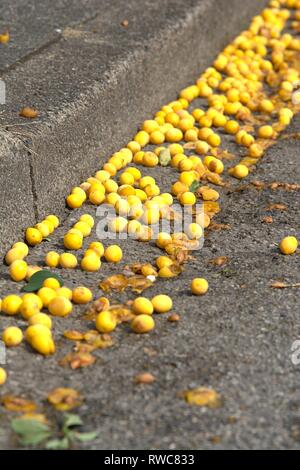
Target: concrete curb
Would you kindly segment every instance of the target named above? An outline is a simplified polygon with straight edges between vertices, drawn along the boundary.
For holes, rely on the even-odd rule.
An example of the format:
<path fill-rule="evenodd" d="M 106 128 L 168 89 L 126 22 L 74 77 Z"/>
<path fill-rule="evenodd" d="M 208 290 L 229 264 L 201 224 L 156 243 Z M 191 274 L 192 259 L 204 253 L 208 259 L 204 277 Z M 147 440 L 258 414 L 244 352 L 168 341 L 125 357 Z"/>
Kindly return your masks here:
<path fill-rule="evenodd" d="M 240 0 L 166 0 L 154 3 L 146 0 L 130 0 L 126 16 L 129 20 L 129 27 L 125 29 L 119 25 L 124 17 L 124 5 L 120 2 L 81 25 L 65 28 L 57 41 L 13 67 L 2 75 L 8 89 L 8 99 L 0 118 L 0 175 L 1 198 L 0 217 L 0 255 L 4 253 L 10 244 L 22 236 L 22 230 L 53 211 L 63 216 L 67 211 L 64 204 L 64 198 L 71 186 L 79 183 L 97 169 L 110 153 L 118 150 L 137 131 L 137 124 L 157 110 L 161 104 L 176 97 L 177 92 L 196 78 L 204 68 L 209 65 L 217 52 L 233 39 L 266 4 L 265 0 L 255 0 L 243 3 L 242 10 Z M 24 122 L 18 116 L 18 110 L 24 105 L 32 105 L 41 112 L 37 122 Z"/>

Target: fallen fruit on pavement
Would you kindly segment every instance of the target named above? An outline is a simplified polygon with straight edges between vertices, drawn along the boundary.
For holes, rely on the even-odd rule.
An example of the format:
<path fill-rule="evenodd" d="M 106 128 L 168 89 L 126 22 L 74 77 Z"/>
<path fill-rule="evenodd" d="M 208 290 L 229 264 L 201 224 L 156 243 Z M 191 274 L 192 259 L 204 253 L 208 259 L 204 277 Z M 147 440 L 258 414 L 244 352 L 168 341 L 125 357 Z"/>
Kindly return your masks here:
<path fill-rule="evenodd" d="M 92 272 L 98 272 L 101 267 L 101 261 L 99 257 L 98 257 L 95 252 L 95 256 L 90 256 L 92 255 L 86 256 L 81 260 L 81 268 L 83 271 Z"/>
<path fill-rule="evenodd" d="M 220 396 L 215 390 L 209 388 L 205 388 L 201 387 L 196 389 L 183 392 L 183 395 L 185 399 L 190 405 L 194 405 L 202 407 L 217 408 L 221 405 L 221 401 Z"/>
<path fill-rule="evenodd" d="M 105 249 L 104 255 L 107 262 L 110 262 L 117 263 L 121 261 L 123 254 L 121 248 L 117 245 L 111 245 Z"/>
<path fill-rule="evenodd" d="M 59 281 L 55 278 L 52 278 L 48 277 L 50 278 L 45 279 L 43 283 L 43 287 L 47 287 L 52 289 L 55 290 L 59 289 L 61 286 Z"/>
<path fill-rule="evenodd" d="M 152 298 L 151 302 L 156 313 L 165 313 L 171 310 L 173 305 L 173 301 L 172 300 L 169 296 L 162 294 L 161 294 Z"/>
<path fill-rule="evenodd" d="M 33 246 L 37 245 L 41 243 L 43 238 L 41 233 L 38 229 L 34 228 L 28 228 L 25 234 L 26 240 L 29 244 L 29 245 Z"/>
<path fill-rule="evenodd" d="M 81 405 L 83 400 L 82 396 L 76 390 L 69 388 L 57 388 L 48 394 L 47 398 L 49 403 L 54 406 L 57 410 L 62 411 L 68 411 L 77 407 Z"/>
<path fill-rule="evenodd" d="M 31 347 L 41 354 L 46 356 L 55 353 L 55 346 L 50 329 L 43 325 L 39 324 L 35 324 L 28 327 L 25 333 L 25 337 L 27 342 L 31 345 Z"/>
<path fill-rule="evenodd" d="M 0 367 L 0 385 L 2 385 L 6 382 L 7 378 L 7 374 L 4 368 Z"/>
<path fill-rule="evenodd" d="M 56 291 L 47 287 L 42 287 L 37 293 L 42 302 L 44 307 L 48 308 L 48 307 L 50 303 L 57 295 Z"/>
<path fill-rule="evenodd" d="M 66 297 L 60 296 L 58 296 L 53 298 L 50 302 L 48 306 L 48 309 L 51 314 L 55 316 L 62 317 L 68 316 L 72 311 L 72 303 Z"/>
<path fill-rule="evenodd" d="M 85 287 L 81 286 L 74 289 L 72 295 L 72 301 L 77 304 L 85 304 L 89 302 L 93 299 L 93 295 L 90 289 L 89 289 Z"/>
<path fill-rule="evenodd" d="M 60 267 L 67 269 L 74 269 L 77 267 L 78 263 L 77 259 L 75 255 L 70 253 L 62 253 L 59 258 L 59 263 Z"/>
<path fill-rule="evenodd" d="M 25 279 L 27 274 L 27 269 L 28 267 L 26 262 L 22 260 L 15 260 L 10 266 L 9 270 L 11 279 L 16 282 L 19 282 Z"/>
<path fill-rule="evenodd" d="M 235 166 L 232 171 L 232 175 L 236 178 L 238 179 L 242 179 L 246 178 L 249 174 L 249 170 L 245 165 L 241 164 Z"/>
<path fill-rule="evenodd" d="M 134 332 L 138 334 L 144 334 L 149 332 L 154 329 L 155 325 L 154 318 L 150 315 L 140 314 L 142 315 L 138 315 L 132 320 L 131 325 L 131 327 Z"/>
<path fill-rule="evenodd" d="M 154 375 L 150 373 L 142 373 L 135 376 L 134 381 L 137 384 L 149 384 L 153 383 L 156 380 Z"/>
<path fill-rule="evenodd" d="M 153 315 L 152 314 L 154 309 L 153 306 L 152 302 L 148 299 L 144 297 L 138 297 L 133 301 L 132 308 L 135 314 Z"/>
<path fill-rule="evenodd" d="M 290 255 L 294 254 L 297 250 L 298 246 L 298 241 L 295 237 L 291 236 L 284 238 L 280 243 L 279 247 L 282 254 L 286 255 Z"/>
<path fill-rule="evenodd" d="M 45 264 L 50 267 L 55 268 L 59 265 L 60 256 L 57 252 L 53 251 L 49 251 L 51 252 L 48 252 L 45 258 Z"/>
<path fill-rule="evenodd" d="M 64 245 L 66 249 L 73 250 L 78 250 L 82 248 L 83 241 L 83 237 L 82 234 L 78 233 L 71 232 L 69 231 L 64 237 Z"/>
<path fill-rule="evenodd" d="M 102 333 L 109 333 L 115 330 L 117 323 L 116 317 L 110 312 L 108 311 L 104 311 L 99 314 L 98 315 L 96 319 L 96 329 Z"/>
<path fill-rule="evenodd" d="M 52 326 L 52 321 L 49 315 L 42 313 L 38 313 L 33 315 L 29 318 L 29 324 L 32 325 L 36 325 L 36 324 L 45 326 L 51 330 Z"/>
<path fill-rule="evenodd" d="M 1 311 L 6 314 L 9 315 L 15 315 L 18 313 L 22 303 L 22 301 L 21 297 L 11 294 L 13 295 L 9 295 L 2 300 Z"/>
<path fill-rule="evenodd" d="M 23 338 L 23 334 L 21 329 L 17 327 L 7 327 L 3 332 L 2 337 L 3 341 L 7 347 L 12 347 L 17 346 L 22 342 Z"/>
<path fill-rule="evenodd" d="M 191 285 L 191 289 L 193 294 L 196 295 L 202 295 L 206 294 L 209 288 L 209 286 L 207 280 L 202 278 L 196 278 L 192 281 Z"/>

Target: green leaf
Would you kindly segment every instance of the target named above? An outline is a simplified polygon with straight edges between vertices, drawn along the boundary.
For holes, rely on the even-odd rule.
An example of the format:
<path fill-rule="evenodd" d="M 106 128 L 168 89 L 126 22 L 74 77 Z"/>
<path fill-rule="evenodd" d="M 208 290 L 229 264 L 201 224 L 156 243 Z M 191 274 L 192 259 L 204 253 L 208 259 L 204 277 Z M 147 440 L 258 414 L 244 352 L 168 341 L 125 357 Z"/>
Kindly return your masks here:
<path fill-rule="evenodd" d="M 94 440 L 99 434 L 99 432 L 97 431 L 90 431 L 92 432 L 80 433 L 75 433 L 75 438 L 80 441 L 83 442 L 88 442 Z"/>
<path fill-rule="evenodd" d="M 31 445 L 36 445 L 48 439 L 52 436 L 52 432 L 41 432 L 37 433 L 29 434 L 24 437 L 20 438 L 20 440 L 21 444 L 26 445 L 24 446 Z"/>
<path fill-rule="evenodd" d="M 165 149 L 161 151 L 159 155 L 159 161 L 161 166 L 168 166 L 171 160 L 171 154 L 169 150 L 170 149 Z"/>
<path fill-rule="evenodd" d="M 69 448 L 70 444 L 69 439 L 66 437 L 62 438 L 64 439 L 54 439 L 47 442 L 45 448 L 49 450 L 65 450 Z"/>
<path fill-rule="evenodd" d="M 13 420 L 12 419 L 11 425 L 12 429 L 18 434 L 23 435 L 41 432 L 49 432 L 50 430 L 49 426 L 46 424 L 36 420 L 32 419 L 25 419 L 17 418 Z"/>
<path fill-rule="evenodd" d="M 48 425 L 36 420 L 32 419 L 25 419 L 17 418 L 11 421 L 11 426 L 14 432 L 16 432 L 19 437 L 20 441 L 23 445 L 35 445 L 40 443 L 51 437 L 52 433 L 51 429 Z"/>
<path fill-rule="evenodd" d="M 190 192 L 191 192 L 195 193 L 199 188 L 201 185 L 198 181 L 194 181 L 190 187 Z"/>
<path fill-rule="evenodd" d="M 76 426 L 82 426 L 83 423 L 80 417 L 80 416 L 73 414 L 65 414 L 64 419 L 64 427 L 67 428 L 73 427 Z"/>
<path fill-rule="evenodd" d="M 39 290 L 43 285 L 43 282 L 48 278 L 54 278 L 58 280 L 61 286 L 65 285 L 64 284 L 63 279 L 62 281 L 61 277 L 54 273 L 49 270 L 42 270 L 37 272 L 31 276 L 29 282 L 26 286 L 22 288 L 22 292 L 35 292 Z"/>

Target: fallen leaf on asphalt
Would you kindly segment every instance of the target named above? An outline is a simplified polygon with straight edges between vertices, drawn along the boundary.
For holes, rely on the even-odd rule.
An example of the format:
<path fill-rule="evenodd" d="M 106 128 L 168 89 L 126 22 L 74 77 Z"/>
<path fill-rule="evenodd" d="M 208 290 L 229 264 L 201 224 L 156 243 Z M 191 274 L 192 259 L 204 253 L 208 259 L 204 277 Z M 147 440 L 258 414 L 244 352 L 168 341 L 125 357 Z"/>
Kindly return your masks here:
<path fill-rule="evenodd" d="M 134 382 L 137 384 L 149 384 L 153 383 L 156 379 L 151 373 L 142 373 L 140 374 L 139 374 L 135 377 Z"/>
<path fill-rule="evenodd" d="M 300 288 L 300 283 L 292 284 L 287 284 L 283 282 L 279 281 L 276 281 L 272 283 L 270 287 L 275 289 L 279 289 L 296 288 Z"/>
<path fill-rule="evenodd" d="M 34 402 L 29 400 L 11 395 L 7 395 L 1 398 L 1 403 L 7 410 L 19 412 L 26 413 L 32 412 L 36 410 L 37 406 Z"/>
<path fill-rule="evenodd" d="M 222 257 L 218 257 L 209 261 L 209 265 L 210 264 L 217 266 L 223 266 L 229 263 L 230 260 L 229 257 L 225 256 L 220 256 Z"/>
<path fill-rule="evenodd" d="M 215 223 L 213 220 L 207 229 L 215 231 L 230 230 L 231 228 L 231 226 L 229 224 Z"/>
<path fill-rule="evenodd" d="M 38 111 L 32 108 L 28 107 L 25 107 L 21 109 L 19 115 L 23 117 L 32 119 L 37 117 L 39 113 Z"/>
<path fill-rule="evenodd" d="M 266 210 L 269 211 L 277 210 L 281 211 L 285 211 L 289 209 L 288 208 L 286 205 L 282 204 L 270 204 L 272 205 L 268 206 Z"/>
<path fill-rule="evenodd" d="M 273 217 L 269 216 L 266 216 L 261 219 L 262 223 L 268 224 L 272 224 L 274 221 Z"/>
<path fill-rule="evenodd" d="M 74 409 L 82 404 L 83 399 L 79 392 L 71 388 L 57 388 L 49 393 L 47 397 L 48 402 L 55 407 L 58 411 L 68 411 Z"/>
<path fill-rule="evenodd" d="M 205 214 L 206 214 L 211 218 L 213 217 L 221 211 L 219 210 L 221 210 L 218 202 L 206 201 L 203 204 L 203 209 Z"/>
<path fill-rule="evenodd" d="M 197 388 L 192 390 L 184 391 L 183 396 L 187 402 L 187 403 L 191 405 L 195 405 L 200 407 L 217 408 L 221 406 L 221 401 L 220 396 L 215 390 L 201 387 L 202 388 Z"/>
<path fill-rule="evenodd" d="M 69 331 L 65 331 L 63 335 L 64 335 L 64 337 L 70 340 L 75 341 L 80 341 L 84 339 L 84 334 L 75 330 L 67 330 Z"/>
<path fill-rule="evenodd" d="M 119 275 L 114 275 L 107 278 L 103 281 L 100 283 L 99 287 L 105 292 L 109 292 L 112 290 L 114 290 L 118 292 L 123 292 L 129 285 L 129 278 L 122 274 L 117 274 Z M 145 280 L 144 276 L 143 279 Z"/>

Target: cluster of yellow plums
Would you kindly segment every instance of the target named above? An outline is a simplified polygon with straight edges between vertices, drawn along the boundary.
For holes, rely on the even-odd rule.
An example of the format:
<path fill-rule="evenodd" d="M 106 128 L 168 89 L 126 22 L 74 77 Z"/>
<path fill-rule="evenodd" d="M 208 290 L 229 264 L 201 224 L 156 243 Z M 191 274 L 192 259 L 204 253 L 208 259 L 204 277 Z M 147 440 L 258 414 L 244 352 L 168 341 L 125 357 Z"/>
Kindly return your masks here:
<path fill-rule="evenodd" d="M 244 150 L 244 155 L 238 164 L 229 169 L 229 174 L 238 179 L 246 178 L 279 134 L 287 127 L 298 110 L 291 100 L 295 85 L 299 80 L 299 68 L 296 59 L 300 51 L 300 40 L 284 30 L 289 20 L 295 30 L 300 24 L 300 0 L 271 0 L 268 7 L 253 19 L 248 30 L 243 32 L 219 54 L 213 64 L 198 78 L 197 82 L 181 91 L 178 99 L 162 107 L 153 118 L 145 121 L 131 142 L 111 156 L 99 171 L 79 186 L 73 188 L 66 201 L 69 208 L 78 210 L 86 201 L 96 206 L 107 204 L 114 208 L 115 216 L 109 222 L 109 229 L 114 232 L 126 232 L 141 241 L 149 241 L 152 236 L 151 226 L 169 217 L 175 199 L 183 206 L 193 210 L 198 198 L 205 202 L 217 202 L 221 196 L 209 183 L 220 185 L 225 168 L 221 147 L 226 134 Z M 2 302 L 1 311 L 10 315 L 19 313 L 31 323 L 25 334 L 26 339 L 37 351 L 47 354 L 53 353 L 55 348 L 51 333 L 51 318 L 40 310 L 45 307 L 51 315 L 68 316 L 72 309 L 72 302 L 85 303 L 92 299 L 92 293 L 83 286 L 72 292 L 67 288 L 53 285 L 54 280 L 48 280 L 38 293 L 6 297 Z M 38 245 L 58 227 L 59 219 L 51 214 L 37 225 L 26 230 L 25 237 L 27 243 L 17 242 L 5 256 L 13 281 L 28 280 L 40 267 L 27 265 L 28 246 Z M 194 212 L 194 220 L 184 233 L 159 233 L 155 244 L 167 253 L 155 260 L 159 277 L 171 277 L 175 275 L 173 268 L 174 243 L 198 242 L 211 222 L 209 215 Z M 60 254 L 52 250 L 46 254 L 45 263 L 48 267 L 75 268 L 79 264 L 76 255 L 70 252 L 82 249 L 85 238 L 89 237 L 94 225 L 94 218 L 85 213 L 65 235 L 63 241 L 66 252 Z M 171 308 L 173 302 L 166 294 L 151 299 L 137 298 L 132 305 L 136 316 L 132 322 L 132 329 L 140 334 L 154 328 L 153 312 Z M 85 271 L 97 272 L 100 268 L 102 256 L 107 261 L 117 263 L 122 259 L 122 250 L 117 244 L 105 248 L 101 242 L 91 242 L 84 254 L 79 266 Z M 154 168 L 159 165 L 172 167 L 178 174 L 169 191 L 163 194 L 153 176 L 143 174 L 139 168 Z M 102 332 L 114 331 L 116 320 L 108 310 L 100 313 L 96 320 L 97 329 Z M 299 245 L 295 237 L 286 237 L 280 244 L 280 252 L 293 255 Z M 22 341 L 22 331 L 11 326 L 2 337 L 7 344 Z M 203 295 L 209 290 L 206 279 L 194 279 L 190 288 L 195 295 Z M 142 272 L 146 276 L 151 275 L 151 269 L 145 265 Z M 200 98 L 203 105 L 196 107 L 193 102 Z M 6 372 L 0 369 L 0 384 Z M 192 187 L 197 182 L 197 196 Z"/>

